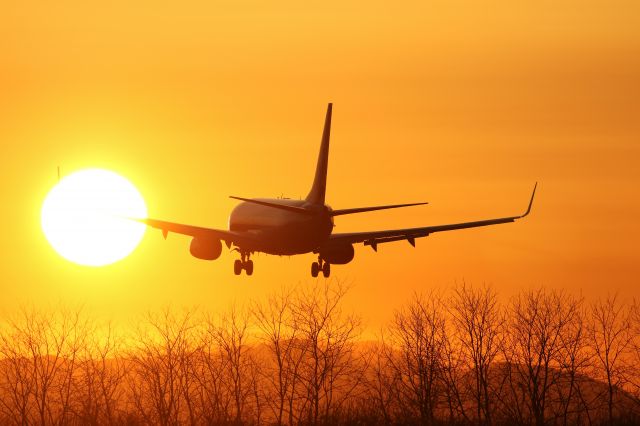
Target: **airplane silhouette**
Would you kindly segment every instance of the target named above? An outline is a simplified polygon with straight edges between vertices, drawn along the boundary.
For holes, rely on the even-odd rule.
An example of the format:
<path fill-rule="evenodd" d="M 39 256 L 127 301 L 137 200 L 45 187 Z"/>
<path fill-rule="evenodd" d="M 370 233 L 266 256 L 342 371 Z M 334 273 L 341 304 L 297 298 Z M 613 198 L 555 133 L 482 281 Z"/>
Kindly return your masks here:
<path fill-rule="evenodd" d="M 232 210 L 229 220 L 229 230 L 213 229 L 153 219 L 135 219 L 149 226 L 161 229 L 165 239 L 170 232 L 191 236 L 190 252 L 194 257 L 205 260 L 216 260 L 221 254 L 223 240 L 227 247 L 239 252 L 240 256 L 234 263 L 234 273 L 239 276 L 243 269 L 248 276 L 253 274 L 253 262 L 250 258 L 251 254 L 259 252 L 275 255 L 293 255 L 311 253 L 318 254 L 318 261 L 311 264 L 311 275 L 316 278 L 321 270 L 324 277 L 330 277 L 330 264 L 348 264 L 355 256 L 354 244 L 362 243 L 376 251 L 379 244 L 402 240 L 406 240 L 415 248 L 415 239 L 427 236 L 432 233 L 513 222 L 530 214 L 537 185 L 535 183 L 526 213 L 522 215 L 453 224 L 368 232 L 333 233 L 334 217 L 341 215 L 427 204 L 423 202 L 332 210 L 325 202 L 332 106 L 329 102 L 327 111 L 314 180 L 310 191 L 304 200 L 229 197 L 243 202 Z"/>

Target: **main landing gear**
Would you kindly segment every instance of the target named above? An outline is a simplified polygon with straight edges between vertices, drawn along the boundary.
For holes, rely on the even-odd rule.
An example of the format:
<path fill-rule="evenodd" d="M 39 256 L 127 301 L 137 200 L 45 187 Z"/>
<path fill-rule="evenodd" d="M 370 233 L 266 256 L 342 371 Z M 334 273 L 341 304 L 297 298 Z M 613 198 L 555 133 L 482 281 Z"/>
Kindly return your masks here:
<path fill-rule="evenodd" d="M 318 262 L 313 262 L 311 266 L 311 273 L 312 277 L 316 278 L 321 270 L 322 272 L 324 277 L 327 278 L 330 276 L 330 263 L 329 263 L 325 261 L 320 257 L 318 257 Z"/>
<path fill-rule="evenodd" d="M 234 263 L 234 275 L 240 275 L 243 269 L 245 270 L 247 275 L 251 276 L 253 272 L 253 261 L 249 259 L 250 255 L 250 252 L 240 252 L 241 256 L 241 259 L 236 259 Z"/>

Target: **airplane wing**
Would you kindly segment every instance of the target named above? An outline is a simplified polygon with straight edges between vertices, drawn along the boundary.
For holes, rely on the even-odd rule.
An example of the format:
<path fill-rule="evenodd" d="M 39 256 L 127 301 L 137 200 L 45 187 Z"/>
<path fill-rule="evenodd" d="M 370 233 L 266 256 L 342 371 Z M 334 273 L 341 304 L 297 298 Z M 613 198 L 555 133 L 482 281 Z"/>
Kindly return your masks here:
<path fill-rule="evenodd" d="M 525 213 L 521 215 L 477 221 L 422 227 L 368 232 L 343 233 L 331 234 L 329 244 L 349 243 L 350 244 L 363 243 L 370 246 L 377 252 L 377 244 L 403 240 L 407 240 L 412 246 L 415 246 L 415 239 L 427 236 L 432 233 L 445 231 L 462 229 L 486 226 L 513 222 L 518 219 L 523 218 L 530 213 L 537 185 L 537 182 L 534 187 L 528 207 Z"/>
<path fill-rule="evenodd" d="M 147 218 L 148 219 L 133 219 L 152 227 L 162 230 L 162 234 L 166 238 L 169 232 L 176 233 L 193 237 L 204 238 L 217 239 L 225 242 L 229 248 L 231 244 L 240 245 L 245 245 L 254 241 L 250 234 L 224 230 L 194 226 Z"/>

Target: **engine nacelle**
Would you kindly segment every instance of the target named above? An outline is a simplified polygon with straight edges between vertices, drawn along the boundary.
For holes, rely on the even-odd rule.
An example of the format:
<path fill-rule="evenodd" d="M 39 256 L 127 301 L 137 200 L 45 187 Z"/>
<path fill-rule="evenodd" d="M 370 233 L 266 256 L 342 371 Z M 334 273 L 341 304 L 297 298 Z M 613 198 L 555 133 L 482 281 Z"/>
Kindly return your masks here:
<path fill-rule="evenodd" d="M 344 244 L 342 245 L 334 245 L 324 248 L 320 253 L 321 257 L 327 262 L 331 264 L 346 264 L 350 262 L 354 257 L 355 251 L 352 244 Z"/>
<path fill-rule="evenodd" d="M 191 255 L 199 259 L 206 260 L 214 260 L 218 258 L 221 254 L 222 248 L 222 244 L 220 240 L 214 239 L 203 239 L 193 238 L 190 245 L 190 251 Z"/>

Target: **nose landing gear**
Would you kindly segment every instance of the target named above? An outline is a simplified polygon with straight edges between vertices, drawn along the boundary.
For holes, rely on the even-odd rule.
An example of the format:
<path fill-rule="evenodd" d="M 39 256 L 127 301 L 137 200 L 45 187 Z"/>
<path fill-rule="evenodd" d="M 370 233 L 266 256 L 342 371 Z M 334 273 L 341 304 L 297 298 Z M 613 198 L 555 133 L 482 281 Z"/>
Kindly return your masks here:
<path fill-rule="evenodd" d="M 317 262 L 313 262 L 311 266 L 311 273 L 312 277 L 316 278 L 321 270 L 322 272 L 324 277 L 327 278 L 330 276 L 330 263 L 329 263 L 325 261 L 320 257 L 319 257 Z"/>
<path fill-rule="evenodd" d="M 254 268 L 253 261 L 249 259 L 251 253 L 247 252 L 240 252 L 241 255 L 241 259 L 236 259 L 234 263 L 234 275 L 240 275 L 243 269 L 249 277 L 251 276 Z"/>

